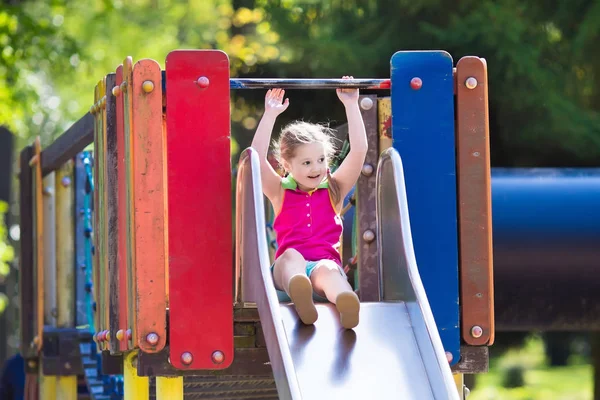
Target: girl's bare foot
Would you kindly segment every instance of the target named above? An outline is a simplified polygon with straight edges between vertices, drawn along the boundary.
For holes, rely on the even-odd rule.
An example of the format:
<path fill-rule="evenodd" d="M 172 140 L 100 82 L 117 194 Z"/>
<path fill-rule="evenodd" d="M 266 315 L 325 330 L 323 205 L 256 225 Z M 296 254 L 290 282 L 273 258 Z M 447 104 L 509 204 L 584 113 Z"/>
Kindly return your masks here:
<path fill-rule="evenodd" d="M 318 318 L 318 314 L 315 306 L 313 302 L 313 288 L 310 279 L 304 275 L 294 275 L 289 282 L 289 296 L 294 304 L 298 314 L 303 323 L 309 325 L 314 324 Z"/>
<path fill-rule="evenodd" d="M 352 291 L 347 291 L 339 294 L 336 299 L 336 307 L 340 314 L 340 319 L 342 326 L 346 329 L 351 329 L 357 326 L 359 322 L 359 318 L 360 302 L 358 296 Z"/>

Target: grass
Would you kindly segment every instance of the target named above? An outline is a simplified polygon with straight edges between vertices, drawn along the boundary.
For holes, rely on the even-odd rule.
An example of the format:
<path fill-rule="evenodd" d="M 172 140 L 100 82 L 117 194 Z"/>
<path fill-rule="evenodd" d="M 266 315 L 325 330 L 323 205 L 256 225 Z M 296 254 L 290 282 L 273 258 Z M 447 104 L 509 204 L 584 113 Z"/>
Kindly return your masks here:
<path fill-rule="evenodd" d="M 517 350 L 510 350 L 500 357 L 490 360 L 490 369 L 488 373 L 478 375 L 476 379 L 476 385 L 467 400 L 593 400 L 593 370 L 590 364 L 586 363 L 579 357 L 572 357 L 569 361 L 569 365 L 562 367 L 549 367 L 544 354 L 543 342 L 539 336 L 533 336 L 527 340 L 524 347 Z M 507 387 L 507 375 L 511 373 L 518 375 L 518 371 L 522 371 L 523 385 L 518 387 Z"/>

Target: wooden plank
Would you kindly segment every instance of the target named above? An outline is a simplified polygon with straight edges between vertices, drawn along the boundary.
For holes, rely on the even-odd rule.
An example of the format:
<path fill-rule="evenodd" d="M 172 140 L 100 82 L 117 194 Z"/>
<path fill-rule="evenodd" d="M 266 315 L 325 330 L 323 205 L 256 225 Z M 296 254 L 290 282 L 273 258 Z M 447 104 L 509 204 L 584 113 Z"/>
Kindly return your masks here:
<path fill-rule="evenodd" d="M 45 279 L 44 286 L 44 325 L 56 326 L 57 306 L 57 287 L 56 274 L 57 270 L 56 259 L 56 216 L 55 201 L 56 197 L 55 176 L 55 171 L 43 177 L 43 232 L 45 245 L 43 250 L 44 252 L 44 275 Z"/>
<path fill-rule="evenodd" d="M 379 301 L 380 297 L 379 288 L 380 284 L 379 261 L 376 236 L 377 229 L 376 206 L 376 171 L 379 154 L 378 150 L 379 144 L 377 95 L 361 95 L 359 101 L 362 117 L 365 125 L 368 143 L 368 149 L 362 172 L 356 184 L 357 195 L 356 199 L 356 210 L 358 218 L 357 236 L 358 242 L 358 273 L 359 279 L 358 284 L 360 299 L 364 302 Z"/>
<path fill-rule="evenodd" d="M 106 223 L 106 247 L 107 272 L 106 287 L 107 329 L 111 333 L 108 341 L 111 354 L 120 351 L 120 345 L 116 334 L 118 330 L 119 316 L 118 292 L 119 287 L 118 246 L 118 212 L 117 208 L 118 196 L 118 176 L 117 130 L 116 111 L 116 99 L 111 90 L 115 86 L 116 78 L 116 73 L 110 73 L 106 77 L 105 91 L 106 95 L 105 110 L 105 148 L 106 152 L 105 165 Z"/>
<path fill-rule="evenodd" d="M 72 181 L 73 181 L 73 161 L 69 160 L 60 167 L 56 172 L 56 252 L 56 272 L 57 298 L 57 327 L 62 328 L 70 328 L 75 326 L 75 281 L 74 276 L 75 268 L 74 229 L 75 225 L 74 220 L 74 197 Z"/>
<path fill-rule="evenodd" d="M 178 50 L 168 54 L 166 61 L 166 76 L 169 83 L 167 94 L 167 158 L 169 289 L 170 315 L 169 327 L 170 347 L 170 360 L 173 366 L 180 369 L 225 369 L 231 365 L 233 358 L 233 330 L 232 205 L 231 194 L 229 62 L 226 53 L 214 50 Z M 195 83 L 202 76 L 208 78 L 208 87 L 201 87 Z M 223 355 L 222 363 L 213 362 L 213 354 L 219 350 Z M 182 356 L 191 355 L 191 363 L 182 363 Z"/>
<path fill-rule="evenodd" d="M 457 164 L 459 211 L 461 296 L 461 327 L 463 340 L 470 345 L 491 345 L 494 340 L 494 309 L 491 190 L 487 71 L 485 60 L 470 56 L 461 58 L 457 64 L 456 72 L 457 140 Z"/>
<path fill-rule="evenodd" d="M 87 113 L 70 127 L 42 152 L 42 175 L 44 176 L 57 169 L 68 160 L 74 158 L 78 153 L 82 151 L 90 144 L 94 142 L 94 117 L 91 113 Z"/>
<path fill-rule="evenodd" d="M 419 270 L 444 347 L 451 357 L 451 364 L 458 362 L 460 355 L 457 200 L 454 118 L 453 60 L 445 51 L 401 51 L 394 54 L 391 61 L 391 89 L 393 145 L 402 158 L 404 170 L 414 249 Z"/>
<path fill-rule="evenodd" d="M 133 64 L 132 57 L 128 56 L 123 63 L 123 81 L 121 85 L 121 95 L 123 99 L 124 152 L 125 174 L 126 210 L 126 229 L 125 236 L 127 243 L 126 247 L 127 293 L 127 317 L 128 329 L 131 333 L 128 343 L 128 348 L 138 348 L 137 321 L 135 313 L 136 308 L 135 303 L 135 289 L 136 275 L 134 213 L 133 168 L 134 167 L 133 152 L 132 104 L 132 84 Z"/>
<path fill-rule="evenodd" d="M 383 98 L 377 98 L 378 105 L 379 143 L 379 154 L 385 150 L 393 145 L 392 130 L 392 120 L 391 99 L 392 98 L 388 97 Z"/>
<path fill-rule="evenodd" d="M 41 350 L 43 341 L 44 313 L 44 302 L 45 298 L 44 291 L 44 247 L 43 204 L 41 162 L 41 140 L 39 136 L 35 139 L 34 146 L 34 157 L 36 161 L 34 163 L 34 176 L 33 180 L 34 190 L 34 212 L 35 248 L 35 276 L 36 298 L 35 303 L 36 317 L 36 323 L 34 341 L 38 352 Z"/>
<path fill-rule="evenodd" d="M 135 285 L 136 323 L 137 328 L 135 332 L 140 349 L 147 353 L 159 352 L 166 344 L 166 306 L 165 269 L 165 221 L 166 203 L 164 187 L 162 97 L 161 67 L 155 60 L 143 59 L 136 63 L 133 70 L 132 91 L 133 152 L 134 164 L 134 210 L 136 277 Z"/>
<path fill-rule="evenodd" d="M 128 253 L 129 251 L 127 239 L 128 227 L 127 212 L 128 208 L 127 203 L 125 149 L 124 114 L 124 98 L 120 86 L 123 81 L 123 67 L 121 64 L 116 71 L 116 108 L 116 128 L 117 176 L 117 206 L 118 224 L 117 228 L 118 248 L 117 252 L 118 276 L 112 283 L 115 290 L 111 290 L 111 304 L 114 304 L 118 309 L 118 320 L 112 321 L 117 325 L 113 328 L 111 325 L 111 330 L 120 334 L 118 350 L 123 351 L 127 350 L 129 341 L 126 334 L 128 327 L 128 294 L 127 277 L 128 271 L 127 267 Z"/>
<path fill-rule="evenodd" d="M 96 304 L 96 310 L 94 313 L 94 324 L 96 333 L 100 333 L 102 329 L 99 308 L 100 281 L 99 270 L 99 189 L 98 185 L 99 165 L 99 159 L 101 156 L 99 151 L 100 141 L 100 131 L 98 110 L 96 105 L 99 98 L 99 82 L 94 88 L 94 104 L 91 111 L 94 117 L 94 150 L 93 181 L 94 185 L 93 200 L 93 254 L 92 269 L 93 291 L 93 300 Z M 101 349 L 102 345 L 99 341 L 97 346 Z"/>

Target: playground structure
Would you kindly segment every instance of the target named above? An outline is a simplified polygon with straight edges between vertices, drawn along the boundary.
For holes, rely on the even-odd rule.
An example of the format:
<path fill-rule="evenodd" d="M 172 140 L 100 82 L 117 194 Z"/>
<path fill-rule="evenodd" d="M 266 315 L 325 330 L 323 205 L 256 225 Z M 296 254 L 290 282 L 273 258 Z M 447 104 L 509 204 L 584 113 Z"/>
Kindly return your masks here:
<path fill-rule="evenodd" d="M 489 150 L 486 63 L 478 57 L 464 57 L 455 65 L 447 52 L 398 52 L 392 57 L 390 79 L 272 80 L 230 79 L 227 55 L 218 51 L 199 50 L 170 52 L 163 72 L 155 60 L 132 61 L 131 57 L 97 83 L 92 110 L 43 151 L 37 141 L 21 151 L 21 351 L 27 362 L 28 387 L 43 398 L 77 399 L 77 376 L 85 377 L 89 398 L 110 398 L 109 391 L 127 398 L 149 398 L 151 380 L 158 398 L 176 399 L 195 394 L 203 398 L 248 398 L 250 393 L 261 393 L 260 398 L 315 398 L 308 393 L 342 394 L 349 399 L 376 393 L 369 381 L 367 363 L 374 360 L 390 385 L 378 384 L 379 395 L 403 392 L 411 398 L 463 398 L 462 373 L 485 373 L 494 335 Z M 349 276 L 364 305 L 357 333 L 341 333 L 328 304 L 319 305 L 320 317 L 314 329 L 296 326 L 297 319 L 288 304 L 280 303 L 267 273 L 270 264 L 265 219 L 255 154 L 250 148 L 241 154 L 237 177 L 235 265 L 232 226 L 229 101 L 230 90 L 269 87 L 331 89 L 341 86 L 390 91 L 388 98 L 361 94 L 360 102 L 369 142 L 369 151 L 356 189 L 355 221 L 345 220 L 346 232 L 354 232 L 353 245 L 357 262 L 357 273 Z M 336 380 L 329 375 L 335 367 L 349 372 Z M 218 395 L 215 383 L 231 389 Z M 309 383 L 319 373 L 321 387 Z M 93 141 L 94 153 L 82 151 Z"/>

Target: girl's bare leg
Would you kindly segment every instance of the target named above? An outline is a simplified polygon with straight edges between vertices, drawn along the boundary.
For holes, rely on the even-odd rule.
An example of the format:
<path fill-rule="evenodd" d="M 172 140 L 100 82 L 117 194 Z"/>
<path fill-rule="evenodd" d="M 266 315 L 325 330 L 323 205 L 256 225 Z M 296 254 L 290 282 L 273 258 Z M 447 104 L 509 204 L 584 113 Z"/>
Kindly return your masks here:
<path fill-rule="evenodd" d="M 336 304 L 336 307 L 340 313 L 340 320 L 343 327 L 347 329 L 351 329 L 357 326 L 359 322 L 360 301 L 345 278 L 340 272 L 338 266 L 332 261 L 324 260 L 314 269 L 311 275 L 311 281 L 316 292 L 322 296 L 325 295 L 330 302 Z"/>
<path fill-rule="evenodd" d="M 280 290 L 284 290 L 293 302 L 299 316 L 303 323 L 308 325 L 312 324 L 317 320 L 318 316 L 316 308 L 313 302 L 313 288 L 310 280 L 306 275 L 306 261 L 300 253 L 292 249 L 287 249 L 275 262 L 273 273 L 275 286 Z"/>

